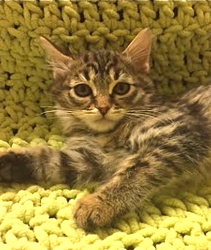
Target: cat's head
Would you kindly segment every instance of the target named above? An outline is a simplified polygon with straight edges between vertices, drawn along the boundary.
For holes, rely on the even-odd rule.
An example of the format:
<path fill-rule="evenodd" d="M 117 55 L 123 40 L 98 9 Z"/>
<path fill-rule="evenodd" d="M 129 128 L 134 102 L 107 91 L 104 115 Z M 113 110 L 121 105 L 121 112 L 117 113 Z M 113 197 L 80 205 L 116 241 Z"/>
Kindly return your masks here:
<path fill-rule="evenodd" d="M 147 75 L 149 71 L 149 61 L 152 39 L 152 32 L 148 29 L 144 29 L 138 34 L 125 50 L 121 53 L 113 51 L 104 50 L 92 52 L 87 52 L 78 56 L 68 56 L 62 53 L 46 39 L 41 36 L 41 42 L 43 47 L 49 56 L 53 71 L 55 82 L 52 88 L 52 91 L 55 97 L 59 117 L 63 120 L 64 127 L 67 130 L 73 126 L 73 123 L 78 126 L 85 126 L 91 131 L 99 133 L 104 133 L 113 130 L 126 115 L 129 110 L 136 109 L 142 106 L 147 105 L 152 94 L 152 85 Z"/>

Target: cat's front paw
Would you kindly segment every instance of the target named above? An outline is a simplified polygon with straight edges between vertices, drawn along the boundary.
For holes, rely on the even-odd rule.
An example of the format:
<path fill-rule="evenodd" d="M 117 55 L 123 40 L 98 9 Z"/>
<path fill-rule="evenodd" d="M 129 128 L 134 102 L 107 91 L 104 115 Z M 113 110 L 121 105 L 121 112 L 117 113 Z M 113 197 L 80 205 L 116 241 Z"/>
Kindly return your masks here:
<path fill-rule="evenodd" d="M 23 154 L 25 153 L 24 149 L 18 149 L 15 151 L 10 150 L 5 152 L 0 152 L 0 181 L 6 182 L 9 181 L 13 181 L 22 182 L 28 180 L 30 180 L 30 174 L 32 171 L 30 167 L 27 166 L 30 165 L 30 159 L 27 155 Z"/>
<path fill-rule="evenodd" d="M 115 215 L 115 206 L 110 206 L 107 202 L 102 200 L 97 194 L 91 194 L 79 200 L 75 208 L 74 213 L 74 217 L 78 226 L 79 226 L 85 229 L 91 229 L 97 227 L 102 227 L 107 225 L 111 223 Z"/>
<path fill-rule="evenodd" d="M 5 152 L 1 152 L 0 155 L 0 181 L 11 181 L 12 179 L 12 172 L 13 164 L 14 166 L 17 162 L 17 161 L 15 157 L 15 154 L 12 152 L 9 151 Z"/>

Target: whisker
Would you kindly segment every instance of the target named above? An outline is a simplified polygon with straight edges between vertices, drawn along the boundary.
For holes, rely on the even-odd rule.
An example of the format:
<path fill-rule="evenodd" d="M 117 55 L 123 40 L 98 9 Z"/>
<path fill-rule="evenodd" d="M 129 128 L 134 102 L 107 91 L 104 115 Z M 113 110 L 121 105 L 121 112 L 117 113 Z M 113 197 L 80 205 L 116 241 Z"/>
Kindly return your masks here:
<path fill-rule="evenodd" d="M 49 113 L 54 113 L 58 110 L 51 110 L 47 111 L 43 111 L 45 112 L 40 113 L 41 115 Z"/>
<path fill-rule="evenodd" d="M 160 111 L 153 109 L 154 110 L 149 109 L 151 110 L 146 109 L 144 110 L 139 109 L 141 110 L 134 109 L 136 110 L 131 110 L 127 111 L 126 116 L 132 119 L 134 118 L 135 119 L 143 117 L 150 118 L 157 120 L 164 123 L 168 121 L 172 122 L 173 123 L 174 123 L 173 119 L 167 116 L 163 113 Z M 158 117 L 161 116 L 163 117 Z"/>
<path fill-rule="evenodd" d="M 39 107 L 44 108 L 55 108 L 55 105 L 47 106 L 48 105 L 44 106 L 43 105 Z"/>

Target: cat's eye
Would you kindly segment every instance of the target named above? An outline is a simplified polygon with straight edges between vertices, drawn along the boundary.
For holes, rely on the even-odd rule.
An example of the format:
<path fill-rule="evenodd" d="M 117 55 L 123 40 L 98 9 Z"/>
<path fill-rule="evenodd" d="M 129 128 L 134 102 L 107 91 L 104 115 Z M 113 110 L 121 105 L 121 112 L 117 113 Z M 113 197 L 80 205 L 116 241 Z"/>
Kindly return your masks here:
<path fill-rule="evenodd" d="M 88 85 L 84 84 L 78 84 L 78 85 L 74 87 L 75 94 L 79 96 L 80 97 L 86 97 L 92 94 L 92 90 L 91 89 Z"/>
<path fill-rule="evenodd" d="M 130 84 L 129 84 L 125 82 L 120 82 L 118 83 L 117 83 L 113 89 L 113 93 L 119 95 L 124 95 L 128 93 L 130 89 Z"/>

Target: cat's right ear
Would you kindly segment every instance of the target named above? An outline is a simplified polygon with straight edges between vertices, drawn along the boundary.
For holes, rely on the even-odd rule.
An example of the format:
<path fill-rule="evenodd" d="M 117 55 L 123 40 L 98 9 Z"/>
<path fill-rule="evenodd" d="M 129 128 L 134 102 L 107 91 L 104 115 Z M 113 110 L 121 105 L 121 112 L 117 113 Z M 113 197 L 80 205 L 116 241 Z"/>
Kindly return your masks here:
<path fill-rule="evenodd" d="M 54 79 L 64 77 L 65 73 L 67 73 L 68 70 L 70 65 L 72 64 L 73 60 L 71 57 L 67 56 L 62 53 L 49 41 L 45 38 L 44 37 L 40 37 L 41 46 L 42 46 L 46 53 L 49 58 L 50 65 L 53 67 L 53 73 Z"/>

